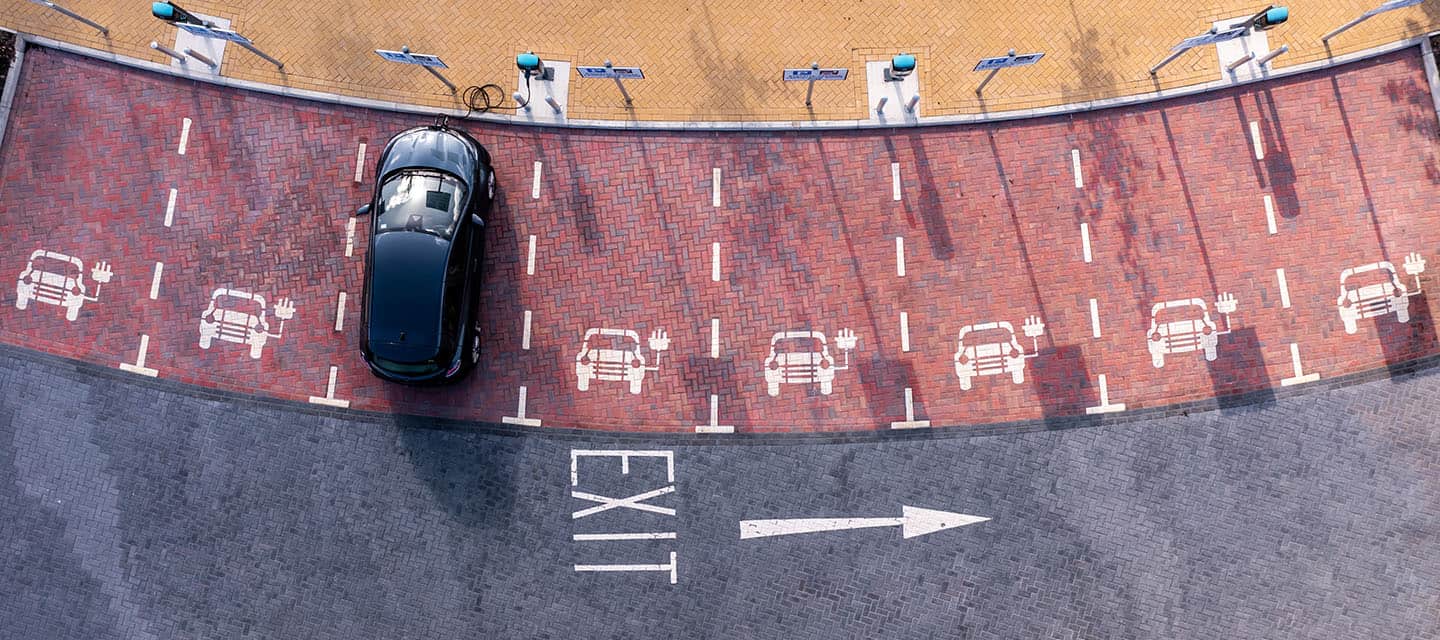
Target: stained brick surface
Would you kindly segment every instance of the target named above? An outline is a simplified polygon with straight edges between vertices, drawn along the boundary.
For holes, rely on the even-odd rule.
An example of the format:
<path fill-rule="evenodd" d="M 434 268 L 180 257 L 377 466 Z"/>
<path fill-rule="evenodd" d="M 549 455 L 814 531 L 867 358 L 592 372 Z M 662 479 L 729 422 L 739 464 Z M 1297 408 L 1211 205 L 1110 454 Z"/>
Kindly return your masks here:
<path fill-rule="evenodd" d="M 18 277 L 31 250 L 42 248 L 113 265 L 115 276 L 71 323 L 52 305 L 16 310 L 14 287 L 0 288 L 0 339 L 111 366 L 135 361 L 141 333 L 151 337 L 146 363 L 165 378 L 298 400 L 324 395 L 330 366 L 339 367 L 336 395 L 361 408 L 497 421 L 516 414 L 519 386 L 528 390 L 527 416 L 552 426 L 686 432 L 708 420 L 712 393 L 719 398 L 719 422 L 747 431 L 871 430 L 905 418 L 904 388 L 913 389 L 917 418 L 955 426 L 1079 415 L 1099 402 L 1098 375 L 1107 375 L 1110 401 L 1138 408 L 1273 389 L 1292 374 L 1290 343 L 1298 343 L 1305 371 L 1327 376 L 1394 365 L 1439 351 L 1428 296 L 1411 297 L 1412 321 L 1362 320 L 1355 336 L 1344 333 L 1335 305 L 1341 269 L 1418 253 L 1440 268 L 1434 112 L 1417 50 L 1247 89 L 1077 116 L 976 127 L 823 134 L 668 134 L 467 127 L 492 151 L 501 195 L 487 232 L 482 367 L 465 384 L 441 390 L 411 390 L 383 383 L 366 373 L 357 351 L 366 219 L 361 219 L 352 257 L 344 257 L 348 214 L 372 192 L 374 160 L 390 134 L 430 119 L 331 107 L 225 90 L 142 74 L 52 51 L 33 49 L 0 161 L 0 207 L 11 221 L 0 245 L 0 273 Z M 672 344 L 638 396 L 613 381 L 577 391 L 574 364 L 588 327 L 668 331 Z M 292 299 L 299 311 L 257 361 L 236 343 L 197 346 L 199 315 L 218 286 Z M 961 391 L 953 362 L 960 327 L 992 320 L 1021 324 L 1033 314 L 1047 325 L 1021 385 L 1006 376 L 978 377 L 971 391 Z M 1145 349 L 1152 303 L 1200 297 L 1213 309 L 1221 292 L 1235 295 L 1239 307 L 1212 363 L 1195 353 L 1172 354 L 1158 370 Z M 845 363 L 834 342 L 840 329 L 852 329 L 860 340 L 830 394 L 794 384 L 769 397 L 762 371 L 772 333 L 791 330 L 823 331 L 838 366 Z M 352 182 L 357 144 L 370 146 L 363 184 Z M 722 243 L 722 278 L 711 282 L 710 243 Z M 1286 271 L 1292 308 L 1281 308 L 1275 269 Z M 344 332 L 334 331 L 336 297 L 348 293 Z M 1249 134 L 1252 120 L 1262 132 L 1265 159 L 1256 161 Z M 1089 224 L 1094 262 L 1082 260 L 1080 223 Z M 722 169 L 722 206 L 711 207 L 711 174 Z M 530 350 L 521 349 L 523 311 L 534 314 Z M 149 297 L 153 264 L 166 263 L 157 300 Z M 895 237 L 906 242 L 906 275 L 896 275 Z M 1071 150 L 1080 150 L 1085 187 L 1074 187 Z M 526 275 L 527 239 L 537 236 L 536 274 Z M 185 156 L 176 154 L 183 117 L 193 120 Z M 721 322 L 719 358 L 710 358 L 711 318 Z M 900 164 L 902 200 L 891 198 L 891 162 Z M 1273 197 L 1277 234 L 1267 234 L 1264 195 Z M 178 190 L 173 226 L 162 225 L 170 188 Z M 529 197 L 535 161 L 543 162 L 540 198 Z M 1092 337 L 1089 299 L 1097 299 L 1102 336 Z M 899 313 L 908 313 L 910 352 L 901 349 Z"/>

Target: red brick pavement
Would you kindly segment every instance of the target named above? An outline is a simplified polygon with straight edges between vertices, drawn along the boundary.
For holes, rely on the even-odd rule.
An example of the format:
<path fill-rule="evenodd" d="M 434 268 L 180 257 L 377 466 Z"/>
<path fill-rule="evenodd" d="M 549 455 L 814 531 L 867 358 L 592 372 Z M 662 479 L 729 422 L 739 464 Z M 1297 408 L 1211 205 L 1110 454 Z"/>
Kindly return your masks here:
<path fill-rule="evenodd" d="M 1305 371 L 1329 376 L 1397 364 L 1440 351 L 1427 295 L 1411 298 L 1413 320 L 1363 319 L 1358 334 L 1345 334 L 1335 305 L 1341 269 L 1418 252 L 1440 268 L 1436 121 L 1417 51 L 1403 52 L 1327 72 L 1151 105 L 990 126 L 771 135 L 600 132 L 469 126 L 495 157 L 502 193 L 487 238 L 484 357 L 476 376 L 450 389 L 408 389 L 380 382 L 367 373 L 356 349 L 365 239 L 362 219 L 352 258 L 344 255 L 348 214 L 371 193 L 376 156 L 390 134 L 430 119 L 278 99 L 142 74 L 66 54 L 34 48 L 0 161 L 0 206 L 9 221 L 0 244 L 0 272 L 18 275 L 32 249 L 43 248 L 113 265 L 114 278 L 72 323 L 53 305 L 16 309 L 15 287 L 0 288 L 0 340 L 112 366 L 135 361 L 141 333 L 151 337 L 146 364 L 168 379 L 302 401 L 325 393 L 330 366 L 339 367 L 336 395 L 358 408 L 485 420 L 515 415 L 519 387 L 528 390 L 527 416 L 556 427 L 687 432 L 709 420 L 711 394 L 718 396 L 719 422 L 746 431 L 873 430 L 905 418 L 904 388 L 913 389 L 915 415 L 938 427 L 1078 415 L 1100 402 L 1098 375 L 1107 376 L 1111 402 L 1140 408 L 1276 388 L 1293 373 L 1289 345 L 1298 344 Z M 294 300 L 298 313 L 256 361 L 237 343 L 198 347 L 199 315 L 218 286 Z M 599 381 L 579 392 L 574 363 L 589 327 L 667 331 L 672 343 L 636 396 L 623 383 Z M 953 359 L 962 325 L 1006 321 L 1019 333 L 1028 315 L 1046 323 L 1023 383 L 988 375 L 961 391 Z M 1171 354 L 1157 370 L 1145 345 L 1152 303 L 1201 297 L 1223 330 L 1215 299 L 1233 293 L 1239 305 L 1211 363 L 1196 353 Z M 837 367 L 846 364 L 836 342 L 841 329 L 853 330 L 859 341 L 828 396 L 815 385 L 787 385 L 769 396 L 763 368 L 772 333 L 797 330 L 825 332 Z M 368 143 L 364 183 L 353 183 L 356 147 Z M 344 331 L 334 331 L 336 297 L 348 293 Z M 711 242 L 721 244 L 721 281 L 711 281 Z M 711 206 L 711 174 L 722 169 L 722 205 Z M 165 263 L 158 299 L 149 299 L 153 264 Z M 1282 308 L 1276 268 L 1286 270 L 1291 308 Z M 185 156 L 176 153 L 183 117 L 193 120 Z M 172 227 L 162 224 L 170 188 L 179 194 Z M 1074 185 L 1070 152 L 1079 149 L 1085 186 Z M 535 274 L 525 274 L 529 235 L 537 236 Z M 896 275 L 896 237 L 905 239 L 906 274 Z M 1254 158 L 1249 123 L 1262 132 L 1264 159 Z M 1082 257 L 1081 223 L 1089 225 L 1094 260 Z M 535 161 L 543 162 L 540 198 L 529 193 Z M 530 349 L 521 349 L 524 311 L 533 313 Z M 892 198 L 891 162 L 899 164 L 903 199 Z M 1265 195 L 1273 198 L 1277 234 L 1266 230 Z M 711 319 L 719 319 L 721 345 L 711 358 Z M 908 314 L 909 350 L 902 350 L 900 313 Z M 1092 336 L 1091 298 L 1099 311 L 1100 338 Z"/>

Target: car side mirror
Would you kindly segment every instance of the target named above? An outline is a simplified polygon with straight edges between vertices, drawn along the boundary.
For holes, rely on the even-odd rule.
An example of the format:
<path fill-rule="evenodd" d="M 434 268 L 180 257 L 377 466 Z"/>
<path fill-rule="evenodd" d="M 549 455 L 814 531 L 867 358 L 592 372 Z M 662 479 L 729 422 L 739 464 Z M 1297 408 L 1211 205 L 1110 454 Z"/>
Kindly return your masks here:
<path fill-rule="evenodd" d="M 360 216 L 368 215 L 371 211 L 371 205 L 368 203 L 357 208 L 355 215 Z"/>
<path fill-rule="evenodd" d="M 471 217 L 474 224 L 478 226 L 483 226 L 484 224 L 483 220 L 476 214 L 472 214 Z"/>

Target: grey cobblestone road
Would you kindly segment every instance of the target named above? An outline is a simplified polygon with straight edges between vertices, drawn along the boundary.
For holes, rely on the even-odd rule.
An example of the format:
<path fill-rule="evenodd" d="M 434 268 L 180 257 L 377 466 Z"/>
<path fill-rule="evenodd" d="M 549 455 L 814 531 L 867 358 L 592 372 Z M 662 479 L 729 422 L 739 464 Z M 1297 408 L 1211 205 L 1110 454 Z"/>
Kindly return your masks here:
<path fill-rule="evenodd" d="M 1268 405 L 1108 426 L 994 436 L 804 444 L 573 439 L 556 435 L 517 436 L 389 418 L 352 420 L 217 395 L 6 348 L 0 357 L 0 637 L 25 638 L 1440 638 L 1440 455 L 1440 377 L 1432 372 L 1287 398 Z M 994 520 L 907 540 L 894 527 L 739 540 L 739 519 L 897 515 L 903 504 L 989 516 Z M 676 509 L 674 517 L 620 505 L 577 519 L 571 513 L 606 503 L 571 497 L 573 490 L 619 499 L 668 486 L 676 489 L 633 504 Z M 571 452 L 578 449 L 672 451 L 675 479 L 669 483 L 663 458 L 631 458 L 627 476 L 616 458 L 580 457 L 572 487 Z M 675 551 L 677 583 L 665 571 L 575 572 L 574 564 L 664 564 Z M 576 541 L 574 534 L 674 531 L 675 540 Z"/>

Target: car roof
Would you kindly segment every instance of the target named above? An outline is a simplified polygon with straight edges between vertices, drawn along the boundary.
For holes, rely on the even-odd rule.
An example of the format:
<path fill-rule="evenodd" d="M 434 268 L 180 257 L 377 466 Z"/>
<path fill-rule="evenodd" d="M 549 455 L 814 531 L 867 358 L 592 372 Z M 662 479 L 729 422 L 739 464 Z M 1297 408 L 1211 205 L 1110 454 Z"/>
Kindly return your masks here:
<path fill-rule="evenodd" d="M 826 337 L 822 332 L 814 331 L 788 331 L 786 332 L 778 332 L 773 335 L 771 341 L 772 345 L 781 340 L 788 339 L 798 339 L 811 338 L 818 339 L 822 344 L 826 343 Z"/>
<path fill-rule="evenodd" d="M 1006 321 L 993 321 L 966 326 L 962 328 L 958 334 L 962 337 L 968 333 L 996 329 L 1002 329 L 1014 334 L 1014 329 L 1012 324 Z"/>
<path fill-rule="evenodd" d="M 442 332 L 442 315 L 444 311 L 445 269 L 452 243 L 432 234 L 404 231 L 392 231 L 375 236 L 371 249 L 371 266 L 369 278 L 367 341 L 372 352 L 383 358 L 400 362 L 412 362 L 433 357 L 445 342 Z M 428 351 L 432 356 L 419 356 Z"/>
<path fill-rule="evenodd" d="M 638 342 L 639 338 L 637 332 L 631 330 L 600 328 L 591 328 L 586 331 L 583 339 L 587 340 L 594 335 L 613 336 L 619 336 L 626 337 Z"/>
<path fill-rule="evenodd" d="M 408 129 L 394 136 L 387 145 L 383 153 L 379 175 L 382 181 L 392 173 L 408 169 L 428 169 L 437 170 L 453 175 L 466 184 L 468 190 L 473 190 L 475 177 L 481 164 L 481 151 L 477 142 L 462 130 L 445 127 L 432 126 Z"/>
<path fill-rule="evenodd" d="M 82 267 L 81 259 L 56 252 L 41 249 L 37 249 L 30 255 L 30 260 L 34 260 L 38 257 L 44 257 L 56 260 L 68 262 L 77 267 Z"/>
<path fill-rule="evenodd" d="M 1387 261 L 1382 261 L 1345 269 L 1341 275 L 1341 282 L 1344 283 L 1351 276 L 1379 269 L 1383 269 L 1393 276 L 1395 273 L 1395 269 L 1392 263 Z"/>
<path fill-rule="evenodd" d="M 212 300 L 216 299 L 223 296 L 255 301 L 261 306 L 265 306 L 265 301 L 262 295 L 226 288 L 217 288 L 212 293 Z"/>
<path fill-rule="evenodd" d="M 1153 306 L 1151 314 L 1152 316 L 1165 309 L 1178 308 L 1190 306 L 1198 307 L 1202 310 L 1208 311 L 1208 306 L 1205 301 L 1199 298 L 1184 299 L 1175 300 L 1158 303 Z"/>

